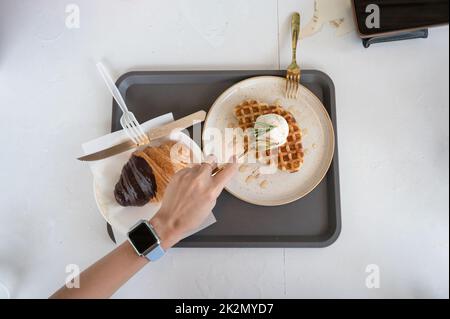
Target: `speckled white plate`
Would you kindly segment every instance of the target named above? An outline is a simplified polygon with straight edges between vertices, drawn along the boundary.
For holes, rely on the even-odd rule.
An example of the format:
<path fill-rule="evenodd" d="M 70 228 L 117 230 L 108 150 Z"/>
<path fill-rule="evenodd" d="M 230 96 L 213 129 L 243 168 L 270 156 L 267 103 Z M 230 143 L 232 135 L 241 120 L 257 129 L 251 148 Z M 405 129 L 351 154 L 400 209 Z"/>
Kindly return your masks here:
<path fill-rule="evenodd" d="M 294 115 L 302 131 L 303 136 L 302 142 L 305 153 L 304 163 L 298 172 L 292 173 L 278 171 L 274 174 L 262 175 L 250 182 L 246 180 L 253 169 L 257 167 L 255 163 L 244 172 L 239 172 L 235 178 L 227 185 L 226 190 L 240 199 L 253 204 L 267 206 L 274 206 L 286 204 L 302 198 L 313 190 L 321 181 L 327 173 L 333 158 L 335 145 L 334 130 L 331 120 L 325 108 L 319 99 L 305 87 L 301 86 L 297 100 L 289 100 L 285 98 L 285 78 L 265 76 L 247 79 L 236 84 L 224 92 L 215 102 L 211 108 L 206 119 L 204 129 L 217 128 L 223 131 L 231 123 L 237 123 L 233 113 L 234 107 L 245 100 L 251 99 L 270 104 L 279 104 Z M 264 182 L 265 188 L 260 186 Z M 205 144 L 205 134 L 203 138 Z"/>

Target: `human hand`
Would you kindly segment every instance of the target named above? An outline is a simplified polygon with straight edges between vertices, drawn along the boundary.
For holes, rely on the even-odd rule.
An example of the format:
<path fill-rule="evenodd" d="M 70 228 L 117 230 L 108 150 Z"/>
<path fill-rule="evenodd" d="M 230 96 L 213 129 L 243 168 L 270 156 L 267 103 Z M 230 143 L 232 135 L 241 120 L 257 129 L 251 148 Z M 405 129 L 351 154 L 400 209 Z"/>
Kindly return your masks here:
<path fill-rule="evenodd" d="M 226 164 L 223 170 L 213 177 L 211 174 L 215 165 L 213 157 L 209 157 L 206 163 L 191 168 L 183 169 L 174 175 L 166 189 L 160 210 L 150 221 L 161 239 L 161 244 L 164 249 L 168 249 L 174 245 L 187 233 L 194 230 L 202 224 L 211 212 L 216 203 L 216 199 L 237 171 L 237 163 L 234 159 L 232 163 Z"/>

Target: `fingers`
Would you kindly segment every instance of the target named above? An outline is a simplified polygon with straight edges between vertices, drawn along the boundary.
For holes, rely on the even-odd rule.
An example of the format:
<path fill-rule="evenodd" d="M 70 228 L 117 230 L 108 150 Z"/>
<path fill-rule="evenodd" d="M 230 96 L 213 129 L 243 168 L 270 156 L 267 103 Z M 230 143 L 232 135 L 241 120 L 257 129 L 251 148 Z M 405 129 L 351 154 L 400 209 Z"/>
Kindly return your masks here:
<path fill-rule="evenodd" d="M 235 156 L 234 155 L 231 162 L 225 165 L 221 171 L 214 176 L 214 180 L 216 185 L 220 191 L 221 191 L 232 178 L 235 174 L 237 172 L 238 166 L 237 160 Z"/>
<path fill-rule="evenodd" d="M 211 175 L 213 169 L 217 166 L 216 162 L 216 158 L 214 155 L 210 155 L 206 157 L 205 161 L 201 164 L 199 169 L 200 173 L 203 173 Z"/>

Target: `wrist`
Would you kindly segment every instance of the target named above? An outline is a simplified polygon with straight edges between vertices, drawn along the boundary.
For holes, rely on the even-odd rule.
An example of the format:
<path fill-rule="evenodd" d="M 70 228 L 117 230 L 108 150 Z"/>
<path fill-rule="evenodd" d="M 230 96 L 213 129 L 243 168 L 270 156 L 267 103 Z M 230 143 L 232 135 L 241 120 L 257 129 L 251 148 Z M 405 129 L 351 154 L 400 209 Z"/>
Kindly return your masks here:
<path fill-rule="evenodd" d="M 181 238 L 175 224 L 169 220 L 164 219 L 161 215 L 165 215 L 158 212 L 153 218 L 149 221 L 152 226 L 160 239 L 161 243 L 161 247 L 165 250 L 167 250 L 176 244 Z"/>

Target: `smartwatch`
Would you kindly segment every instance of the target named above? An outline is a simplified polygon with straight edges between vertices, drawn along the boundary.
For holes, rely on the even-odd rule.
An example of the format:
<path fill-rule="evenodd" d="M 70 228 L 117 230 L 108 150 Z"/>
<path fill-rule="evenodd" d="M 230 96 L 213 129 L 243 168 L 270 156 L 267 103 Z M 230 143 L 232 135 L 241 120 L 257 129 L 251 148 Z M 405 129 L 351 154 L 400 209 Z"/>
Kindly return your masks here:
<path fill-rule="evenodd" d="M 162 257 L 165 252 L 161 245 L 160 239 L 154 229 L 147 220 L 141 220 L 131 228 L 127 235 L 129 241 L 135 250 L 138 255 L 146 258 L 151 261 L 155 261 Z"/>

